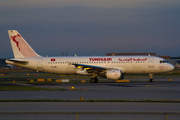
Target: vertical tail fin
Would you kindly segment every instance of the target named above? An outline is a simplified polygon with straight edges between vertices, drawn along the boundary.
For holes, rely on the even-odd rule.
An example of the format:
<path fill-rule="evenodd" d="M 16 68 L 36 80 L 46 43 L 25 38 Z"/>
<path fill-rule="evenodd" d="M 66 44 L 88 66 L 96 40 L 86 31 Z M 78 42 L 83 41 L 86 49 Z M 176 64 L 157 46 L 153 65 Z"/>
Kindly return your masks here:
<path fill-rule="evenodd" d="M 18 32 L 19 31 L 13 30 L 8 30 L 8 32 L 10 40 L 14 55 L 15 58 L 24 58 L 33 57 L 37 57 L 39 56 L 31 47 Z"/>

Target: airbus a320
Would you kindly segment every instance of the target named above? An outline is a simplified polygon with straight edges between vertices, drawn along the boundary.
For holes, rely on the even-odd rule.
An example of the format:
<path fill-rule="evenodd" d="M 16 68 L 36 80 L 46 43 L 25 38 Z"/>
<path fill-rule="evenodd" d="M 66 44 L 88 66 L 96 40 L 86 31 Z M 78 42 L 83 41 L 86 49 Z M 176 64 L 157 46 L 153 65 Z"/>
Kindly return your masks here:
<path fill-rule="evenodd" d="M 153 56 L 86 56 L 82 56 L 50 57 L 44 57 L 37 54 L 25 40 L 16 30 L 8 30 L 8 32 L 10 40 L 14 55 L 14 58 L 6 60 L 6 63 L 26 68 L 38 71 L 66 75 L 64 74 L 70 75 L 74 74 L 85 75 L 91 75 L 92 77 L 90 80 L 91 83 L 97 83 L 98 81 L 98 76 L 103 77 L 105 77 L 112 80 L 118 80 L 123 79 L 125 74 L 149 74 L 150 78 L 149 81 L 153 83 L 153 74 L 160 73 L 168 72 L 173 70 L 174 66 L 166 61 L 165 59 L 159 57 Z"/>

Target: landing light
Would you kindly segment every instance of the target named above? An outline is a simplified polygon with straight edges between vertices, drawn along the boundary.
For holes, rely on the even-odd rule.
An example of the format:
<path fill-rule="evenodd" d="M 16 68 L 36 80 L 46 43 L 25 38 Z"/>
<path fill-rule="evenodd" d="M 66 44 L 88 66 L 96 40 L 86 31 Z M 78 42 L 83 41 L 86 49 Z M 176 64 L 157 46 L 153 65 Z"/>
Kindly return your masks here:
<path fill-rule="evenodd" d="M 78 66 L 77 68 L 82 68 L 82 66 Z"/>

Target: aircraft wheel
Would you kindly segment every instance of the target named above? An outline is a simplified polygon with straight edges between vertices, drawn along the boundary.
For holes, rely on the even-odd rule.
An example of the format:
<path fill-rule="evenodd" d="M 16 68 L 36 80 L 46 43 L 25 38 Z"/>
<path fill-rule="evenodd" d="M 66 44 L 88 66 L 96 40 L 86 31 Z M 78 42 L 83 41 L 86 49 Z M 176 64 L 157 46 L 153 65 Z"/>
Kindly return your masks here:
<path fill-rule="evenodd" d="M 90 81 L 92 83 L 97 83 L 98 81 L 98 79 L 96 78 L 91 78 Z"/>
<path fill-rule="evenodd" d="M 153 78 L 151 78 L 150 77 L 149 82 L 154 82 Z"/>

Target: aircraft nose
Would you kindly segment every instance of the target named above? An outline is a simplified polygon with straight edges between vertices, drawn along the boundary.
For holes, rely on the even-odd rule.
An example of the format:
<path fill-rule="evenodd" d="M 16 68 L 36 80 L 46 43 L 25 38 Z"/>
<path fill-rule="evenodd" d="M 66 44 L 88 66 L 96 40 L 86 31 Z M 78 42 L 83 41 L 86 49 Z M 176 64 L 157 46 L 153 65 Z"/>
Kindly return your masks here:
<path fill-rule="evenodd" d="M 171 71 L 175 69 L 174 65 L 170 64 L 168 68 L 169 68 L 169 71 Z"/>

